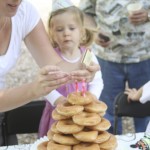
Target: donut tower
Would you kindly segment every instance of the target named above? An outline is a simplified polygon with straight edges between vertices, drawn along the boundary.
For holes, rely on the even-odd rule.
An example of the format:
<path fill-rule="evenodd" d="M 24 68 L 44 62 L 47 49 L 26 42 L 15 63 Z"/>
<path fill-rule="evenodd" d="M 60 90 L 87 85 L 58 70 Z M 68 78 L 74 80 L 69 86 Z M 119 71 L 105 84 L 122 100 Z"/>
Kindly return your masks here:
<path fill-rule="evenodd" d="M 82 91 L 80 91 L 79 92 L 77 82 L 76 85 L 76 91 L 68 95 L 67 99 L 68 100 L 61 104 L 58 104 L 56 108 L 52 113 L 52 118 L 57 121 L 52 124 L 52 126 L 50 130 L 49 130 L 47 134 L 49 141 L 43 143 L 38 146 L 38 150 L 44 149 L 47 150 L 115 150 L 117 143 L 115 136 L 107 132 L 111 125 L 109 121 L 103 117 L 107 109 L 107 107 L 105 103 L 96 99 L 96 97 L 86 90 L 84 83 L 83 82 Z"/>

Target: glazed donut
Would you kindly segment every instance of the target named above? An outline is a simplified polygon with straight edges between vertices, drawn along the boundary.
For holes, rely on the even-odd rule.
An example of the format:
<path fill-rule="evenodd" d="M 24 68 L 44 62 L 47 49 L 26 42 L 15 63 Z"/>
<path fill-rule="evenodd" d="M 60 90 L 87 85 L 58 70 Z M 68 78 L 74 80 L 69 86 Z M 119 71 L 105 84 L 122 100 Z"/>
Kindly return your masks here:
<path fill-rule="evenodd" d="M 59 120 L 68 119 L 72 117 L 70 116 L 66 116 L 59 114 L 56 110 L 55 108 L 52 112 L 52 118 L 55 120 Z"/>
<path fill-rule="evenodd" d="M 82 126 L 75 124 L 72 120 L 72 119 L 68 120 L 62 120 L 58 121 L 57 125 L 56 126 L 57 130 L 61 132 L 62 133 L 67 134 L 71 134 L 79 132 L 82 130 L 83 130 L 84 126 Z"/>
<path fill-rule="evenodd" d="M 101 131 L 105 131 L 109 129 L 111 125 L 109 121 L 110 120 L 108 120 L 104 118 L 103 119 L 102 117 L 101 122 L 94 126 L 89 126 L 88 128 L 92 129 L 93 130 Z"/>
<path fill-rule="evenodd" d="M 47 133 L 47 136 L 49 140 L 52 140 L 52 138 L 54 134 L 55 133 L 50 130 L 52 129 L 49 129 Z"/>
<path fill-rule="evenodd" d="M 48 141 L 47 150 L 71 150 L 72 149 L 71 146 L 66 145 L 62 145 L 54 142 L 52 141 L 50 141 L 49 143 Z"/>
<path fill-rule="evenodd" d="M 85 96 L 82 96 L 82 92 L 72 92 L 74 93 L 70 93 L 67 98 L 67 100 L 70 104 L 75 105 L 86 105 L 92 102 L 94 98 L 94 96 L 89 92 L 85 92 Z"/>
<path fill-rule="evenodd" d="M 57 123 L 58 122 L 54 122 L 51 127 L 51 131 L 54 133 L 60 133 L 57 129 L 56 127 Z"/>
<path fill-rule="evenodd" d="M 101 113 L 106 112 L 107 108 L 107 106 L 104 102 L 100 101 L 93 101 L 93 102 L 85 106 L 84 108 L 86 112 L 99 113 Z"/>
<path fill-rule="evenodd" d="M 94 143 L 80 143 L 80 144 L 73 146 L 73 150 L 100 150 L 99 145 Z"/>
<path fill-rule="evenodd" d="M 84 142 L 91 142 L 95 141 L 98 135 L 98 131 L 87 131 L 83 130 L 85 131 L 81 131 L 72 135 L 78 140 Z"/>
<path fill-rule="evenodd" d="M 41 143 L 37 146 L 37 150 L 47 150 L 48 141 L 46 141 Z"/>
<path fill-rule="evenodd" d="M 58 104 L 56 108 L 57 112 L 62 115 L 67 116 L 72 116 L 77 114 L 83 111 L 84 107 L 82 106 L 72 105 L 67 102 L 63 102 L 65 103 Z"/>
<path fill-rule="evenodd" d="M 54 134 L 53 138 L 53 142 L 54 141 L 57 143 L 65 145 L 75 145 L 80 143 L 80 141 L 78 141 L 75 137 L 74 139 L 73 135 L 57 134 Z"/>
<path fill-rule="evenodd" d="M 104 142 L 108 140 L 110 138 L 110 134 L 106 131 L 102 132 L 99 132 L 99 133 L 95 141 L 93 142 L 99 144 Z"/>
<path fill-rule="evenodd" d="M 100 144 L 99 143 L 100 149 L 108 149 L 115 150 L 115 149 L 117 146 L 117 140 L 115 136 L 111 134 L 110 133 L 110 138 L 106 141 Z"/>
<path fill-rule="evenodd" d="M 75 115 L 72 117 L 74 122 L 79 125 L 84 126 L 93 126 L 98 124 L 101 120 L 100 116 L 99 115 L 95 113 L 82 112 L 79 114 Z"/>

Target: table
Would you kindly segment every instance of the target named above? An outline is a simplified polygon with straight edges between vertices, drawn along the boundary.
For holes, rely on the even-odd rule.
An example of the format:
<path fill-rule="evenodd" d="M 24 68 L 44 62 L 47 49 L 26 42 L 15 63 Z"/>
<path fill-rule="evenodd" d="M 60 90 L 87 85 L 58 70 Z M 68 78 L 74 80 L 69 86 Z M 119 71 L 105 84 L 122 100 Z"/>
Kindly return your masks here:
<path fill-rule="evenodd" d="M 124 135 L 119 136 L 117 135 L 118 146 L 116 150 L 140 150 L 136 148 L 134 148 L 134 149 L 129 146 L 132 144 L 134 144 L 144 136 L 144 133 L 142 133 L 130 134 L 132 133 Z M 23 145 L 19 145 L 4 147 L 0 147 L 0 150 L 35 150 L 37 149 L 31 149 L 31 147 L 33 148 L 33 145 L 31 144 L 27 144 Z"/>

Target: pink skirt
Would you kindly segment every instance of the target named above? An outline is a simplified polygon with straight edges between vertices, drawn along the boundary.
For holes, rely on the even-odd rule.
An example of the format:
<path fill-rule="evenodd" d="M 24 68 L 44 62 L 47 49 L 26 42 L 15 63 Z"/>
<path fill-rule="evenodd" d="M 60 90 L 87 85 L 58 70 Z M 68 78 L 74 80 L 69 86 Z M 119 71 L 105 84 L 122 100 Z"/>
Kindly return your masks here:
<path fill-rule="evenodd" d="M 46 104 L 44 109 L 42 115 L 39 126 L 38 138 L 45 136 L 47 136 L 47 133 L 49 129 L 50 129 L 52 124 L 53 124 L 55 120 L 53 119 L 52 118 L 52 111 L 56 108 L 54 107 L 49 103 L 51 102 L 46 101 Z"/>

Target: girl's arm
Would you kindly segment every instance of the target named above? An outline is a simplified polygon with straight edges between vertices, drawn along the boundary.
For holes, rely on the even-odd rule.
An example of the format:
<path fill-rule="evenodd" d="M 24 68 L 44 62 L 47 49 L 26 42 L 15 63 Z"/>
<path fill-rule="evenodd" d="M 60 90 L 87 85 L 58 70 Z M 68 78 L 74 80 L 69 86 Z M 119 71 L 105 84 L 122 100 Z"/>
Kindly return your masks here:
<path fill-rule="evenodd" d="M 150 89 L 150 81 L 148 82 L 143 86 L 142 91 L 142 96 L 140 98 L 140 102 L 143 103 L 147 103 L 145 102 L 150 101 L 150 91 L 149 93 Z"/>
<path fill-rule="evenodd" d="M 103 88 L 103 82 L 102 77 L 100 69 L 99 71 L 97 71 L 92 81 L 90 82 L 89 83 L 89 91 L 94 94 L 97 98 L 98 100 L 100 96 Z M 93 62 L 97 64 L 98 64 L 98 61 L 96 57 L 92 51 Z"/>
<path fill-rule="evenodd" d="M 52 92 L 45 96 L 45 97 L 49 102 L 50 104 L 51 102 L 51 105 L 55 106 L 60 102 L 66 99 L 66 97 L 65 97 L 60 93 L 56 90 L 53 90 Z"/>

